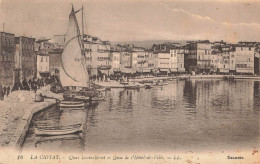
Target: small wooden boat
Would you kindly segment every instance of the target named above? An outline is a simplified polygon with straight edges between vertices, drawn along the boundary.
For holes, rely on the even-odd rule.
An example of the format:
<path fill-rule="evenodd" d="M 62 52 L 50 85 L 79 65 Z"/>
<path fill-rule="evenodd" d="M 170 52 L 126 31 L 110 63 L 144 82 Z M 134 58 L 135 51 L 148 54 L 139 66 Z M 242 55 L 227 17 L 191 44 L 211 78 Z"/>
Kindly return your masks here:
<path fill-rule="evenodd" d="M 92 101 L 101 101 L 105 100 L 104 97 L 96 97 L 92 98 Z"/>
<path fill-rule="evenodd" d="M 49 142 L 57 141 L 61 140 L 59 141 L 70 140 L 74 140 L 81 139 L 82 137 L 82 133 L 78 133 L 80 134 L 70 134 L 66 135 L 50 136 L 37 136 L 35 137 L 36 141 L 35 143 L 35 147 L 37 147 L 38 144 Z"/>
<path fill-rule="evenodd" d="M 62 135 L 73 134 L 82 132 L 82 124 L 78 124 L 76 125 L 61 127 L 51 127 L 39 128 L 35 128 L 35 134 L 38 136 L 55 136 Z"/>
<path fill-rule="evenodd" d="M 159 86 L 163 86 L 164 84 L 160 82 L 155 85 Z"/>
<path fill-rule="evenodd" d="M 151 89 L 153 87 L 151 85 L 147 85 L 146 83 L 145 88 L 146 89 Z"/>
<path fill-rule="evenodd" d="M 84 103 L 80 101 L 61 101 L 60 106 L 62 108 L 77 108 L 84 107 Z"/>
<path fill-rule="evenodd" d="M 125 89 L 140 89 L 140 86 L 138 85 L 127 85 L 126 84 Z"/>

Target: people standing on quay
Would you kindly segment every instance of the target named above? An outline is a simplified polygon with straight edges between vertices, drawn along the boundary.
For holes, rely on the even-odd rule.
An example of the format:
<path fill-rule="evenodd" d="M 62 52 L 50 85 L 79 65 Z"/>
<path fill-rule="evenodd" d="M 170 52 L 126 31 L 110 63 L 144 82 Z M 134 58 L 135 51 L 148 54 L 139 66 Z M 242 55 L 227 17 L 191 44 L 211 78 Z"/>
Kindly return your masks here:
<path fill-rule="evenodd" d="M 24 79 L 22 83 L 24 90 L 30 90 L 30 88 L 28 84 L 28 83 L 24 77 Z"/>

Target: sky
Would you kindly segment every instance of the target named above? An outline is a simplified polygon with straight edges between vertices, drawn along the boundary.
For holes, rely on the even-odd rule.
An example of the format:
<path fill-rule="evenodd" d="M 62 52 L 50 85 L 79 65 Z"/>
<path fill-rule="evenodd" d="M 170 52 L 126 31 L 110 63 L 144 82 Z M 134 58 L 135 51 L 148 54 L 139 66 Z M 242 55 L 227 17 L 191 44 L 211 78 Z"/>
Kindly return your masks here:
<path fill-rule="evenodd" d="M 4 23 L 5 31 L 19 35 L 33 37 L 45 37 L 52 38 L 54 35 L 65 34 L 67 29 L 68 19 L 71 9 L 72 3 L 75 9 L 79 9 L 83 4 L 85 19 L 85 30 L 88 34 L 96 36 L 103 40 L 116 41 L 132 41 L 155 40 L 202 40 L 207 39 L 211 41 L 222 40 L 230 42 L 245 41 L 260 41 L 260 1 L 240 0 L 189 0 L 117 0 L 25 0 L 0 0 L 0 31 L 4 31 L 2 25 Z M 77 14 L 80 23 L 81 13 Z"/>

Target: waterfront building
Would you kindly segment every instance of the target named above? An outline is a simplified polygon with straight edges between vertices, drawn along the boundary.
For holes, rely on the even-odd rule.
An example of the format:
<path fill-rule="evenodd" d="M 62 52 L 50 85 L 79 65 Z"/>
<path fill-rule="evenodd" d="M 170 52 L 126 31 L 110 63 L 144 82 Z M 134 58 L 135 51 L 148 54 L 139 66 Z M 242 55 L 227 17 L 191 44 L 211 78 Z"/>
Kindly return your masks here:
<path fill-rule="evenodd" d="M 52 42 L 49 42 L 50 39 L 40 38 L 42 39 L 37 40 L 35 44 L 35 52 L 37 56 L 36 62 L 37 64 L 37 78 L 40 78 L 50 76 L 50 57 L 49 53 L 53 50 L 54 46 Z"/>
<path fill-rule="evenodd" d="M 119 71 L 117 71 L 117 73 L 124 74 L 130 74 L 134 73 L 132 71 L 132 49 L 131 51 L 128 45 L 122 45 L 118 44 L 113 46 L 112 45 L 111 50 L 113 56 L 115 52 L 116 53 L 120 55 L 119 60 Z M 115 62 L 118 64 L 118 61 Z"/>
<path fill-rule="evenodd" d="M 98 77 L 96 76 L 102 77 L 106 77 L 110 75 L 111 63 L 111 54 L 110 49 L 111 51 L 111 45 L 109 41 L 103 41 L 97 37 L 92 36 L 88 35 L 85 35 L 83 41 L 84 41 L 84 45 L 86 61 L 87 68 L 89 75 L 89 76 Z"/>
<path fill-rule="evenodd" d="M 62 62 L 62 55 L 63 49 L 59 48 L 55 48 L 57 49 L 54 49 L 48 53 L 49 55 L 49 68 L 50 74 L 54 75 L 59 76 Z"/>
<path fill-rule="evenodd" d="M 137 73 L 142 74 L 144 70 L 144 67 L 148 67 L 148 64 L 146 60 L 145 61 L 146 56 L 146 52 L 144 48 L 140 47 L 135 47 L 134 45 L 130 45 L 130 49 L 132 50 L 132 71 Z M 144 65 L 147 64 L 147 66 Z"/>
<path fill-rule="evenodd" d="M 36 52 L 38 56 L 37 61 L 37 76 L 45 76 L 54 75 L 59 76 L 61 64 L 62 59 L 61 59 L 64 46 L 65 45 L 60 45 L 63 43 L 57 43 L 57 41 L 55 39 L 56 34 L 53 41 L 49 39 L 45 38 L 41 38 L 35 42 L 35 52 Z M 62 35 L 56 35 L 59 36 L 64 36 Z M 40 59 L 43 58 L 42 60 Z"/>
<path fill-rule="evenodd" d="M 185 51 L 184 47 L 175 47 L 170 50 L 170 70 L 172 73 L 185 72 L 184 63 L 184 57 Z"/>
<path fill-rule="evenodd" d="M 234 50 L 235 50 L 233 54 L 231 55 L 234 55 L 235 61 L 234 59 L 235 65 L 235 72 L 237 73 L 254 74 L 254 61 L 255 51 L 255 47 L 246 45 L 238 44 L 239 45 L 234 45 Z"/>
<path fill-rule="evenodd" d="M 209 73 L 211 70 L 211 59 L 217 58 L 212 55 L 212 48 L 210 48 L 214 45 L 207 40 L 204 40 L 202 41 L 188 42 L 189 53 L 187 55 L 187 60 L 186 60 L 188 63 L 186 68 L 189 72 L 194 71 L 198 73 Z"/>
<path fill-rule="evenodd" d="M 178 43 L 165 42 L 167 43 L 159 44 L 154 44 L 151 49 L 153 50 L 153 54 L 156 58 L 156 67 L 158 71 L 156 72 L 158 73 L 166 75 L 166 74 L 170 73 L 172 63 L 171 62 L 171 58 L 173 63 L 173 57 L 171 57 L 171 55 L 170 50 L 180 46 L 180 44 Z M 177 60 L 177 54 L 176 56 L 176 62 Z M 176 70 L 177 68 L 177 62 L 176 64 Z M 184 57 L 184 54 L 183 55 Z"/>
<path fill-rule="evenodd" d="M 18 36 L 20 37 L 15 37 L 15 43 L 17 48 L 16 49 L 16 53 L 17 61 L 19 61 L 19 66 L 20 71 L 17 72 L 17 76 L 19 77 L 19 81 L 21 81 L 22 78 L 26 79 L 28 81 L 33 79 L 36 75 L 36 55 L 34 51 L 35 49 L 35 38 L 33 38 L 22 36 Z"/>
<path fill-rule="evenodd" d="M 260 51 L 259 47 L 256 47 L 255 51 L 254 64 L 254 72 L 256 75 L 260 75 L 260 59 L 259 61 L 260 55 Z"/>
<path fill-rule="evenodd" d="M 169 72 L 170 74 L 170 62 L 171 56 L 170 52 L 166 52 L 166 51 L 164 52 L 160 52 L 156 55 L 158 55 L 158 60 L 157 67 L 160 72 L 161 73 L 167 75 Z"/>
<path fill-rule="evenodd" d="M 220 50 L 216 52 L 216 49 L 215 52 L 212 54 L 217 55 L 217 61 L 216 66 L 218 74 L 219 73 L 229 74 L 230 72 L 234 72 L 235 70 L 235 61 L 234 59 L 235 57 L 233 53 L 233 48 L 229 45 L 223 45 L 218 49 Z"/>
<path fill-rule="evenodd" d="M 50 75 L 49 62 L 50 61 L 49 58 L 49 54 L 38 53 L 37 56 L 37 76 L 38 78 L 45 77 L 49 76 Z"/>
<path fill-rule="evenodd" d="M 15 53 L 15 35 L 10 33 L 2 32 L 0 32 L 0 80 L 1 84 L 0 85 L 9 86 L 13 86 L 15 78 L 15 57 L 14 59 Z"/>
<path fill-rule="evenodd" d="M 156 54 L 152 53 L 154 52 L 150 50 L 146 50 L 145 53 L 145 62 L 143 66 L 143 73 L 146 75 L 152 75 L 156 68 L 157 64 L 157 58 Z"/>
<path fill-rule="evenodd" d="M 111 73 L 115 74 L 113 73 L 118 72 L 120 71 L 120 58 L 121 54 L 120 56 L 121 52 L 118 50 L 111 50 L 111 63 L 112 69 L 110 70 L 114 71 Z"/>

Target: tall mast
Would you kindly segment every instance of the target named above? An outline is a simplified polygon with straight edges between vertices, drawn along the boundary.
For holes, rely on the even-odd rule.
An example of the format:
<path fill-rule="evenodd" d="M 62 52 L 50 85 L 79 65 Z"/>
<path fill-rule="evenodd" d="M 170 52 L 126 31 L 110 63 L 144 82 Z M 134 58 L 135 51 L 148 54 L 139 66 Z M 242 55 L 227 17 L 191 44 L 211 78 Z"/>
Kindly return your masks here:
<path fill-rule="evenodd" d="M 82 40 L 84 40 L 84 9 L 82 4 Z M 83 43 L 83 48 L 84 46 L 84 41 Z"/>

